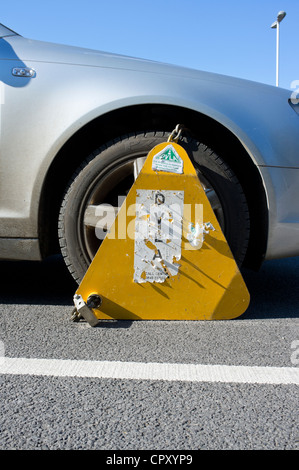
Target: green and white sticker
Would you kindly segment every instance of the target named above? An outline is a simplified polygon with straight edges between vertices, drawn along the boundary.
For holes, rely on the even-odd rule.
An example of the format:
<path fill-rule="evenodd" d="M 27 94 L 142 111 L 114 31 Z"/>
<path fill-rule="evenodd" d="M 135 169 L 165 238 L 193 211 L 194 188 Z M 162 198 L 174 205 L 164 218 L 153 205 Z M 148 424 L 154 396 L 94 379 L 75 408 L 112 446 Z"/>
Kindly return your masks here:
<path fill-rule="evenodd" d="M 173 146 L 170 144 L 157 154 L 153 158 L 152 165 L 152 169 L 158 171 L 170 172 L 179 174 L 183 174 L 183 160 Z"/>

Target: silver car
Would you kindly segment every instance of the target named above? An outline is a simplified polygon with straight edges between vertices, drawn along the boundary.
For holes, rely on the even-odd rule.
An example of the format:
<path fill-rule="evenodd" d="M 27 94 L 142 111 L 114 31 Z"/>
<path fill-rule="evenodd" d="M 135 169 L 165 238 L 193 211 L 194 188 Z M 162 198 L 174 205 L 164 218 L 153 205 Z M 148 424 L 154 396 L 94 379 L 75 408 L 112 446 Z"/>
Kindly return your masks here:
<path fill-rule="evenodd" d="M 69 270 L 77 281 L 81 280 L 101 241 L 96 235 L 97 208 L 103 204 L 119 208 L 119 196 L 127 195 L 148 152 L 157 144 L 166 140 L 178 123 L 183 124 L 185 129 L 180 144 L 188 151 L 237 262 L 241 265 L 257 269 L 265 259 L 299 255 L 299 113 L 297 100 L 292 99 L 290 91 L 258 83 L 185 68 L 96 51 L 27 39 L 0 24 L 1 132 L 0 177 L 0 259 L 39 260 L 61 251 Z"/>

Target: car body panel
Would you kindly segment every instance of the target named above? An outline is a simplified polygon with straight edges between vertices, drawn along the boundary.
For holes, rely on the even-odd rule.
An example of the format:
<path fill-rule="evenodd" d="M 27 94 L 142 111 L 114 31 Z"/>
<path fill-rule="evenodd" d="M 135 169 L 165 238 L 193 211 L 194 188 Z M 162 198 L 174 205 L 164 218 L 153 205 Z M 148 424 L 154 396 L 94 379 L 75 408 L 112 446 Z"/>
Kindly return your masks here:
<path fill-rule="evenodd" d="M 6 257 L 10 249 L 5 249 L 5 239 L 28 239 L 32 245 L 32 259 L 39 259 L 39 252 L 36 248 L 38 237 L 38 214 L 43 183 L 51 164 L 62 147 L 76 132 L 96 118 L 115 110 L 142 104 L 166 104 L 189 109 L 208 116 L 222 125 L 238 138 L 258 169 L 262 178 L 268 203 L 269 215 L 269 237 L 266 258 L 299 255 L 298 237 L 299 219 L 298 175 L 299 161 L 297 138 L 299 134 L 299 117 L 289 105 L 290 92 L 267 85 L 205 72 L 91 50 L 25 39 L 9 30 L 0 42 L 1 114 L 0 183 L 0 257 Z M 35 71 L 35 76 L 30 78 L 11 75 L 13 68 L 28 68 Z M 19 252 L 29 252 L 19 242 Z M 291 207 L 292 217 L 288 219 Z"/>
<path fill-rule="evenodd" d="M 299 255 L 299 231 L 298 208 L 299 168 L 269 167 L 263 167 L 261 169 L 265 186 L 267 188 L 269 217 L 269 229 L 266 259 L 272 259 Z"/>

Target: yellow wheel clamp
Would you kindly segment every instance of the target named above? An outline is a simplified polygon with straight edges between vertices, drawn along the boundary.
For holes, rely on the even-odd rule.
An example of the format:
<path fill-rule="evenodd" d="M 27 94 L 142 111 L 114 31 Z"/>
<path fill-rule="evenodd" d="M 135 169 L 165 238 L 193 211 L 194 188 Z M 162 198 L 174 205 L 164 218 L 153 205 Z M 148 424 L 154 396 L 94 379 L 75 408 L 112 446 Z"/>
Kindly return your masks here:
<path fill-rule="evenodd" d="M 248 307 L 250 298 L 247 288 L 192 163 L 186 152 L 180 145 L 170 138 L 168 142 L 162 143 L 151 150 L 139 174 L 108 233 L 102 243 L 74 296 L 75 309 L 72 320 L 77 320 L 83 317 L 91 326 L 95 326 L 101 319 L 135 320 L 211 320 L 232 319 L 241 315 Z"/>

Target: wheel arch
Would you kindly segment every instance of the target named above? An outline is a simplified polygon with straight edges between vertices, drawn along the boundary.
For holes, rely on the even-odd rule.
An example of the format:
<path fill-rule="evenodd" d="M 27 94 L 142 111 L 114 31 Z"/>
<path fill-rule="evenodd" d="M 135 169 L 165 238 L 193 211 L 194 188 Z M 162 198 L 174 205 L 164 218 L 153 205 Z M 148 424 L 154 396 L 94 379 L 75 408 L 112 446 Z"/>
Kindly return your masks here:
<path fill-rule="evenodd" d="M 268 230 L 268 221 L 267 200 L 263 183 L 260 173 L 253 160 L 237 137 L 223 125 L 206 115 L 184 108 L 170 105 L 152 104 L 147 104 L 128 107 L 112 111 L 95 119 L 76 132 L 64 145 L 59 151 L 52 162 L 46 176 L 42 190 L 39 207 L 39 221 L 38 226 L 41 251 L 43 257 L 59 252 L 57 229 L 57 223 L 59 208 L 66 187 L 72 175 L 84 159 L 88 157 L 93 150 L 112 140 L 117 140 L 119 136 L 147 130 L 158 131 L 172 131 L 178 123 L 185 125 L 196 139 L 213 148 L 229 165 L 235 173 L 241 183 L 247 199 L 250 215 L 251 228 L 249 244 L 244 266 L 254 269 L 258 269 L 264 258 L 267 246 Z"/>

